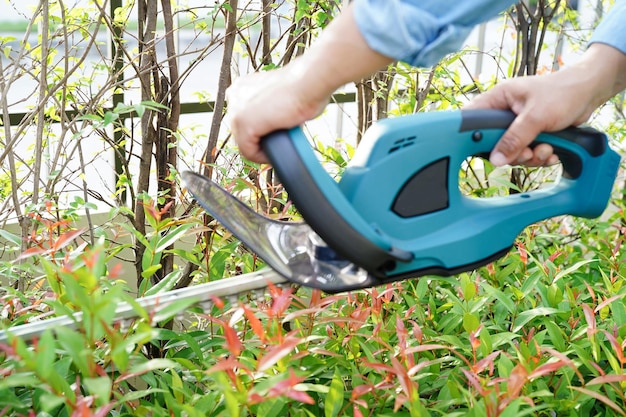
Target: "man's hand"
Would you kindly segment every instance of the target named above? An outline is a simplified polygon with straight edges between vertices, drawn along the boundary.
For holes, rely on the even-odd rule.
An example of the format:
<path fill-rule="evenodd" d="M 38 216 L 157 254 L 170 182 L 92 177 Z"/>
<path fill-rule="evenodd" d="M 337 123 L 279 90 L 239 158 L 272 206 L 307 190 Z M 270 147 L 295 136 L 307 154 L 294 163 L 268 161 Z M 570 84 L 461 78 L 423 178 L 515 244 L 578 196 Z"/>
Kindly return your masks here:
<path fill-rule="evenodd" d="M 237 80 L 227 92 L 228 108 L 227 116 L 230 117 L 232 133 L 241 153 L 244 157 L 256 162 L 268 162 L 260 147 L 260 141 L 262 137 L 276 130 L 292 128 L 318 116 L 327 104 L 332 94 L 339 88 L 349 82 L 355 81 L 369 75 L 391 63 L 392 59 L 376 52 L 369 47 L 358 28 L 354 19 L 353 5 L 349 5 L 326 28 L 313 46 L 302 55 L 282 68 L 276 70 L 248 75 Z"/>
<path fill-rule="evenodd" d="M 517 114 L 516 118 L 492 151 L 490 159 L 494 165 L 519 164 L 530 166 L 548 165 L 558 161 L 550 145 L 542 144 L 532 150 L 528 146 L 543 131 L 550 132 L 581 124 L 586 122 L 596 108 L 626 87 L 626 56 L 620 51 L 604 44 L 592 44 L 578 63 L 562 70 L 546 75 L 515 78 L 505 81 L 477 97 L 464 108 L 468 109 L 489 108 L 510 110 Z"/>
<path fill-rule="evenodd" d="M 261 138 L 275 130 L 292 128 L 314 118 L 321 113 L 328 102 L 328 98 L 314 99 L 301 90 L 303 83 L 293 77 L 288 67 L 267 72 L 254 73 L 238 79 L 227 91 L 228 110 L 231 126 L 231 132 L 242 156 L 254 162 L 267 163 L 267 159 L 260 147 Z"/>

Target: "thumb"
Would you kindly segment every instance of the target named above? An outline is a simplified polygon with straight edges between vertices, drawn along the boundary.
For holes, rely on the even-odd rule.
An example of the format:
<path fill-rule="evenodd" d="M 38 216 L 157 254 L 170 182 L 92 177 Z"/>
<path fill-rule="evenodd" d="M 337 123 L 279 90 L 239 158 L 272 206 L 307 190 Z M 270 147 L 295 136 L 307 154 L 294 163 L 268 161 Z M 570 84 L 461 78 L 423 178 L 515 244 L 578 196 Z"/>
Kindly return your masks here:
<path fill-rule="evenodd" d="M 490 162 L 496 166 L 501 166 L 517 162 L 523 150 L 541 133 L 541 128 L 538 129 L 538 123 L 526 114 L 522 113 L 517 116 L 509 127 L 504 133 L 492 151 L 490 157 Z"/>

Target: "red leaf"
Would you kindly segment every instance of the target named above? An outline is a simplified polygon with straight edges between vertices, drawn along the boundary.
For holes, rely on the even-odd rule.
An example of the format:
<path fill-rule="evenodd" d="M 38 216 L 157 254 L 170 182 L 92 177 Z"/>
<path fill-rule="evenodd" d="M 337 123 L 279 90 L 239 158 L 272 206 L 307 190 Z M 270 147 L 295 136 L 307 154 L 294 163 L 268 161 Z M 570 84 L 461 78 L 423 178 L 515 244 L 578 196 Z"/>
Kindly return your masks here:
<path fill-rule="evenodd" d="M 509 376 L 507 386 L 507 391 L 509 398 L 517 398 L 523 386 L 527 382 L 528 373 L 522 365 L 519 364 L 514 367 Z"/>
<path fill-rule="evenodd" d="M 569 387 L 585 394 L 602 402 L 617 412 L 620 416 L 626 416 L 626 413 L 616 404 L 607 397 L 603 395 L 587 389 L 581 387 L 571 386 Z"/>
<path fill-rule="evenodd" d="M 426 345 L 421 345 L 413 347 L 407 349 L 406 354 L 408 354 L 422 352 L 426 351 L 442 349 L 447 350 L 451 350 L 448 346 L 437 344 L 424 344 Z"/>
<path fill-rule="evenodd" d="M 249 370 L 234 358 L 226 358 L 221 360 L 215 365 L 205 372 L 210 373 L 208 374 L 223 371 L 231 371 L 237 369 L 241 369 L 247 371 Z"/>
<path fill-rule="evenodd" d="M 288 355 L 301 341 L 300 339 L 294 338 L 288 335 L 281 344 L 273 346 L 269 350 L 258 362 L 258 371 L 264 371 L 268 369 L 278 362 L 281 359 Z"/>
<path fill-rule="evenodd" d="M 248 320 L 253 331 L 264 344 L 266 339 L 264 329 L 262 324 L 258 317 L 254 313 L 247 305 L 242 305 L 245 315 Z"/>
<path fill-rule="evenodd" d="M 557 251 L 550 255 L 549 260 L 550 262 L 554 262 L 554 260 L 558 257 L 564 253 L 561 251 Z"/>
<path fill-rule="evenodd" d="M 315 289 L 311 290 L 311 294 L 309 302 L 309 307 L 313 307 L 318 306 L 318 305 L 322 299 L 321 292 L 321 290 Z"/>
<path fill-rule="evenodd" d="M 85 231 L 84 227 L 83 229 L 79 229 L 71 231 L 66 232 L 60 235 L 58 239 L 54 243 L 52 250 L 56 252 L 62 249 L 68 245 Z"/>
<path fill-rule="evenodd" d="M 292 369 L 290 369 L 289 377 L 277 383 L 271 388 L 269 392 L 271 397 L 282 394 L 289 389 L 302 382 L 305 378 L 301 377 L 297 377 Z"/>
<path fill-rule="evenodd" d="M 160 210 L 160 214 L 161 216 L 166 214 L 170 209 L 174 202 L 175 201 L 171 200 Z"/>
<path fill-rule="evenodd" d="M 409 376 L 413 376 L 423 369 L 432 365 L 433 361 L 423 361 L 413 366 L 409 369 L 408 369 L 407 373 Z"/>
<path fill-rule="evenodd" d="M 519 253 L 520 258 L 523 264 L 527 266 L 528 254 L 523 244 L 524 243 L 519 242 L 517 245 Z"/>
<path fill-rule="evenodd" d="M 594 310 L 595 312 L 599 312 L 600 310 L 614 301 L 619 299 L 623 298 L 626 294 L 619 294 L 621 295 L 616 295 L 605 300 L 602 303 L 598 304 Z"/>
<path fill-rule="evenodd" d="M 416 388 L 416 384 L 408 375 L 406 368 L 393 356 L 390 358 L 392 363 L 394 371 L 397 377 L 401 387 L 408 398 L 412 398 L 412 394 L 414 390 L 411 388 Z"/>
<path fill-rule="evenodd" d="M 358 405 L 354 404 L 353 407 L 353 413 L 354 417 L 363 417 L 363 414 L 362 414 Z"/>
<path fill-rule="evenodd" d="M 409 401 L 409 399 L 405 395 L 401 393 L 396 396 L 394 403 L 394 412 L 396 412 L 403 406 L 405 402 Z"/>
<path fill-rule="evenodd" d="M 159 222 L 161 218 L 161 214 L 156 210 L 153 200 L 148 203 L 144 203 L 144 210 L 147 212 L 148 216 L 154 219 L 158 222 Z"/>
<path fill-rule="evenodd" d="M 626 363 L 626 359 L 624 355 L 623 349 L 621 345 L 614 336 L 610 333 L 606 331 L 603 331 L 605 335 L 614 349 L 614 352 L 620 361 L 621 365 L 622 364 Z"/>
<path fill-rule="evenodd" d="M 275 298 L 273 295 L 273 301 L 271 309 L 271 313 L 275 316 L 281 316 L 291 303 L 292 299 L 292 295 L 291 291 L 282 291 L 281 293 L 276 295 Z"/>
<path fill-rule="evenodd" d="M 372 363 L 364 361 L 363 366 L 388 373 L 395 373 L 394 369 L 390 366 L 385 364 L 379 363 Z"/>
<path fill-rule="evenodd" d="M 111 268 L 109 272 L 109 276 L 111 279 L 115 279 L 119 277 L 122 272 L 123 268 L 122 264 L 118 263 L 119 264 L 114 264 L 112 268 Z"/>
<path fill-rule="evenodd" d="M 407 337 L 408 333 L 403 322 L 398 315 L 396 318 L 396 332 L 398 339 L 398 346 L 401 354 L 404 355 L 407 347 Z"/>
<path fill-rule="evenodd" d="M 587 386 L 594 385 L 617 382 L 621 382 L 626 381 L 626 375 L 621 375 L 609 374 L 611 375 L 606 375 L 598 377 L 595 378 L 586 383 Z"/>
<path fill-rule="evenodd" d="M 463 372 L 467 379 L 469 384 L 474 387 L 474 388 L 480 395 L 484 396 L 487 392 L 483 387 L 480 382 L 477 375 L 463 368 L 461 368 L 462 373 Z"/>
<path fill-rule="evenodd" d="M 276 384 L 272 387 L 268 393 L 268 396 L 271 398 L 281 395 L 283 395 L 298 401 L 309 404 L 313 404 L 314 402 L 313 398 L 311 397 L 305 392 L 293 388 L 300 383 L 305 380 L 305 378 L 296 376 L 293 370 L 290 369 L 290 374 L 288 378 Z"/>
<path fill-rule="evenodd" d="M 543 376 L 552 373 L 557 370 L 567 365 L 565 363 L 559 360 L 559 361 L 547 363 L 540 366 L 531 372 L 528 376 L 529 380 L 530 379 Z"/>
<path fill-rule="evenodd" d="M 312 307 L 314 308 L 299 309 L 295 311 L 290 313 L 283 318 L 285 322 L 289 321 L 293 321 L 293 319 L 303 316 L 312 315 L 312 316 L 323 311 L 323 308 L 319 307 Z"/>
<path fill-rule="evenodd" d="M 45 253 L 48 251 L 44 249 L 39 247 L 32 247 L 27 249 L 19 255 L 16 259 L 16 260 L 20 260 L 33 256 Z"/>
<path fill-rule="evenodd" d="M 363 395 L 364 395 L 373 390 L 373 387 L 369 385 L 359 385 L 355 387 L 353 387 L 351 396 L 352 400 L 354 400 L 358 398 Z"/>
<path fill-rule="evenodd" d="M 334 357 L 343 357 L 343 355 L 339 353 L 323 349 L 319 348 L 314 348 L 310 350 L 317 355 L 324 355 Z"/>
<path fill-rule="evenodd" d="M 595 315 L 592 309 L 587 304 L 583 304 L 582 306 L 585 318 L 587 322 L 588 326 L 587 332 L 591 331 L 595 331 L 596 327 L 596 324 Z"/>
<path fill-rule="evenodd" d="M 225 304 L 223 300 L 219 297 L 215 295 L 211 294 L 210 296 L 211 300 L 216 307 L 221 310 L 222 309 L 224 308 Z"/>
<path fill-rule="evenodd" d="M 413 325 L 413 337 L 418 341 L 416 342 L 421 343 L 423 339 L 423 332 L 421 328 L 418 323 L 412 321 Z"/>
<path fill-rule="evenodd" d="M 256 393 L 251 393 L 248 398 L 248 403 L 251 405 L 258 404 L 263 402 L 267 400 L 266 398 Z"/>
<path fill-rule="evenodd" d="M 224 334 L 226 341 L 226 346 L 230 353 L 235 356 L 239 355 L 243 349 L 243 346 L 235 330 L 227 323 L 221 321 L 221 324 L 224 330 Z"/>
<path fill-rule="evenodd" d="M 479 373 L 481 372 L 489 366 L 491 370 L 492 368 L 493 370 L 493 362 L 497 356 L 502 352 L 499 351 L 494 351 L 486 357 L 477 362 L 473 367 L 472 365 L 472 369 L 475 373 Z"/>
<path fill-rule="evenodd" d="M 572 360 L 562 353 L 552 348 L 545 347 L 541 350 L 558 359 L 569 366 L 577 375 L 580 379 L 582 383 L 584 383 L 584 379 L 582 375 Z"/>
<path fill-rule="evenodd" d="M 284 395 L 297 401 L 308 404 L 314 404 L 315 402 L 313 398 L 309 396 L 306 392 L 293 389 L 289 389 Z"/>

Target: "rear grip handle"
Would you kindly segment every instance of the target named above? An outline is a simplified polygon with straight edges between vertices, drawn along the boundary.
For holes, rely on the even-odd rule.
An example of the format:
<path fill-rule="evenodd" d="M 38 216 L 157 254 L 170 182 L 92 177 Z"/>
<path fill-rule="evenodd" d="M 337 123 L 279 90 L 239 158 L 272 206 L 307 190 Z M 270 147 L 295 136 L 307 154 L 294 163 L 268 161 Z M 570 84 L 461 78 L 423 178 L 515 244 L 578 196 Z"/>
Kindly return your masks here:
<path fill-rule="evenodd" d="M 505 110 L 491 109 L 478 109 L 474 110 L 462 110 L 460 132 L 473 131 L 478 131 L 484 129 L 507 129 L 512 123 L 516 116 L 513 112 Z M 592 157 L 596 157 L 604 154 L 607 149 L 607 142 L 603 133 L 590 127 L 571 127 L 558 131 L 549 133 L 549 135 L 571 142 L 583 149 Z M 582 174 L 583 166 L 583 162 L 579 155 L 548 140 L 543 140 L 540 138 L 531 144 L 532 147 L 540 143 L 548 143 L 552 145 L 555 153 L 559 158 L 563 166 L 563 175 L 567 178 L 576 179 Z"/>

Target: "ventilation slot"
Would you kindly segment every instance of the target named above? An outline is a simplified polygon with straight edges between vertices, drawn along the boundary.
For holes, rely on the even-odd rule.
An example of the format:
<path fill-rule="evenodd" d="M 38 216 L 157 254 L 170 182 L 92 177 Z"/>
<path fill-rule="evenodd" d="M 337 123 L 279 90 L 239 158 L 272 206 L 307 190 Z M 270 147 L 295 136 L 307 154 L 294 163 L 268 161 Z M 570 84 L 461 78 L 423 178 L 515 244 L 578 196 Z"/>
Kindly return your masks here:
<path fill-rule="evenodd" d="M 405 148 L 409 147 L 415 144 L 416 137 L 414 136 L 413 136 L 405 138 L 399 139 L 395 141 L 393 146 L 389 149 L 388 153 L 390 154 L 399 150 Z"/>

